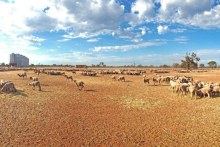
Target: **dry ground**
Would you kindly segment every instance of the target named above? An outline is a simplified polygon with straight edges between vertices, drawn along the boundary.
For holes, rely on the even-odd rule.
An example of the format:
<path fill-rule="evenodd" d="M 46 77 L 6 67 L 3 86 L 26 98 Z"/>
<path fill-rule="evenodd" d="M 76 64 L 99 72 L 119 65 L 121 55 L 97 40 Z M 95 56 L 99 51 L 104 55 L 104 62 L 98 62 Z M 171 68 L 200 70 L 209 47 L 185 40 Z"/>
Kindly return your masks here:
<path fill-rule="evenodd" d="M 18 92 L 11 94 L 0 94 L 0 146 L 219 146 L 220 142 L 220 98 L 203 98 L 195 100 L 190 98 L 190 96 L 178 96 L 170 92 L 168 86 L 153 86 L 152 83 L 148 86 L 144 86 L 141 76 L 126 76 L 126 82 L 112 81 L 109 75 L 94 77 L 86 77 L 79 74 L 73 75 L 76 80 L 82 79 L 85 83 L 85 91 L 79 91 L 74 83 L 66 80 L 61 76 L 49 76 L 42 73 L 39 78 L 42 84 L 42 91 L 34 90 L 26 84 L 31 81 L 28 79 L 21 80 L 17 75 L 18 71 L 0 72 L 0 79 L 9 80 L 14 82 Z M 186 75 L 192 75 L 195 79 L 199 79 L 203 81 L 209 81 L 220 82 L 220 71 L 210 71 L 207 73 L 201 73 L 183 74 Z M 36 76 L 31 70 L 27 76 Z M 67 74 L 72 75 L 72 73 Z"/>

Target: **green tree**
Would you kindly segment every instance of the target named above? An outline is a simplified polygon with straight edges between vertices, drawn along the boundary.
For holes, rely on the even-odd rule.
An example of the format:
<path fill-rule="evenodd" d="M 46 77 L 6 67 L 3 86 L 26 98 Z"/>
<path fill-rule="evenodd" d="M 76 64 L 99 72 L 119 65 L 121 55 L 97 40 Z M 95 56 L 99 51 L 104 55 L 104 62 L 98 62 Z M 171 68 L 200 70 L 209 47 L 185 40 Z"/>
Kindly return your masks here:
<path fill-rule="evenodd" d="M 101 62 L 96 66 L 104 67 L 107 66 L 103 63 L 105 62 Z"/>
<path fill-rule="evenodd" d="M 209 61 L 211 62 L 208 62 L 209 67 L 212 68 L 217 68 L 217 62 L 213 61 Z"/>
<path fill-rule="evenodd" d="M 6 64 L 5 63 L 1 63 L 1 66 L 5 66 Z"/>
<path fill-rule="evenodd" d="M 190 53 L 186 53 L 186 54 L 183 60 L 181 60 L 182 64 L 181 62 L 181 67 L 186 68 L 189 70 L 189 69 L 194 68 L 198 68 L 198 61 L 200 61 L 200 59 L 201 58 L 197 57 L 196 53 L 192 52 L 190 55 Z"/>
<path fill-rule="evenodd" d="M 206 66 L 204 64 L 200 64 L 199 66 L 200 68 L 204 68 Z"/>

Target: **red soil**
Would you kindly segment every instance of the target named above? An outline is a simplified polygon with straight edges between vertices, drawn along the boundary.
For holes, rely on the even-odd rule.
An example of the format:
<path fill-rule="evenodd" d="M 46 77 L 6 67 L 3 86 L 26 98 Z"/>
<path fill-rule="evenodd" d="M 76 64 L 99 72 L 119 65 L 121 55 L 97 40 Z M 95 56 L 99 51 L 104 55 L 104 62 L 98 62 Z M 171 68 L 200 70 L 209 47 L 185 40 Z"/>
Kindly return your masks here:
<path fill-rule="evenodd" d="M 0 79 L 9 80 L 14 82 L 18 92 L 11 94 L 0 94 L 0 146 L 99 146 L 219 146 L 220 142 L 220 98 L 203 98 L 195 100 L 190 98 L 190 96 L 179 97 L 175 94 L 171 93 L 168 86 L 153 86 L 152 83 L 148 86 L 144 86 L 141 76 L 126 76 L 126 82 L 112 81 L 111 77 L 107 75 L 100 75 L 97 77 L 88 77 L 78 74 L 72 76 L 77 80 L 83 80 L 85 83 L 85 91 L 79 91 L 73 81 L 67 81 L 63 76 L 52 76 L 41 74 L 39 78 L 42 85 L 42 91 L 34 90 L 27 85 L 30 81 L 29 79 L 20 79 L 16 74 L 20 72 L 0 72 Z M 195 78 L 205 81 L 220 81 L 219 71 L 204 73 L 183 74 L 186 75 L 191 75 Z M 28 72 L 28 76 L 37 76 L 32 72 Z M 67 74 L 72 75 L 72 73 Z"/>

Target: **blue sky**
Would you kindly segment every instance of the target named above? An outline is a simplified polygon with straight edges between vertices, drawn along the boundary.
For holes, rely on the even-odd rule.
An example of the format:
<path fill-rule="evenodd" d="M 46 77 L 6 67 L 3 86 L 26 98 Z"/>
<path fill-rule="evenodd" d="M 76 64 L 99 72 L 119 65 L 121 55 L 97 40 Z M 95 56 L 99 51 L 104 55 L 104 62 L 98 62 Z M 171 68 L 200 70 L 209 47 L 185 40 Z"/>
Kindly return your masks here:
<path fill-rule="evenodd" d="M 0 63 L 4 62 L 9 63 L 9 54 L 13 52 L 22 54 L 30 58 L 30 63 L 37 64 L 85 64 L 89 65 L 103 62 L 107 65 L 129 65 L 133 64 L 152 65 L 157 65 L 179 63 L 186 52 L 196 52 L 201 59 L 200 63 L 206 64 L 212 60 L 220 63 L 220 0 L 28 0 L 0 0 Z"/>

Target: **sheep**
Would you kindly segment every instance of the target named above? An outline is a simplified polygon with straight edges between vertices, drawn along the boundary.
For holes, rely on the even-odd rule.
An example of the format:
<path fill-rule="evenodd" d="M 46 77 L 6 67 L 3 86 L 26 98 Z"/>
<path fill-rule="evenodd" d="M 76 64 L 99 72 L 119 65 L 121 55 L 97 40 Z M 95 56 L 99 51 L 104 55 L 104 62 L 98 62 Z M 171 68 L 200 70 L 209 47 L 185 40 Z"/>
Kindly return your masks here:
<path fill-rule="evenodd" d="M 116 80 L 118 78 L 114 75 L 112 75 L 111 78 L 112 80 Z"/>
<path fill-rule="evenodd" d="M 12 92 L 16 92 L 17 91 L 14 85 L 15 84 L 10 81 L 5 81 L 7 82 L 1 83 L 1 92 L 8 93 Z"/>
<path fill-rule="evenodd" d="M 180 84 L 176 86 L 176 94 L 177 92 L 179 96 L 179 93 L 182 93 L 182 95 L 186 94 L 185 95 L 187 94 L 189 85 L 186 83 L 180 83 Z"/>
<path fill-rule="evenodd" d="M 1 89 L 4 85 L 6 81 L 2 80 L 0 82 L 0 87 Z"/>
<path fill-rule="evenodd" d="M 84 90 L 84 84 L 86 84 L 82 81 L 77 82 L 75 79 L 74 81 L 79 90 Z"/>
<path fill-rule="evenodd" d="M 36 86 L 40 89 L 38 90 L 41 91 L 41 85 L 39 81 L 34 81 L 28 84 L 28 85 L 33 87 L 34 91 L 35 90 L 35 86 Z"/>
<path fill-rule="evenodd" d="M 190 84 L 188 88 L 188 92 L 190 93 L 192 99 L 193 95 L 195 95 L 195 99 L 197 96 L 197 92 L 196 92 L 199 88 L 197 83 L 194 84 L 196 85 Z"/>
<path fill-rule="evenodd" d="M 39 76 L 40 75 L 40 71 L 37 71 L 37 75 Z"/>
<path fill-rule="evenodd" d="M 196 91 L 197 94 L 201 94 L 203 96 L 207 95 L 209 99 L 210 97 L 211 99 L 212 95 L 213 86 L 211 85 L 204 87 Z"/>
<path fill-rule="evenodd" d="M 149 86 L 150 79 L 145 77 L 143 79 L 145 86 L 147 82 Z"/>
<path fill-rule="evenodd" d="M 212 92 L 213 95 L 216 95 L 220 93 L 220 86 L 218 85 L 219 86 L 214 86 Z"/>
<path fill-rule="evenodd" d="M 37 81 L 38 81 L 38 78 L 36 77 L 30 77 L 30 80 Z"/>
<path fill-rule="evenodd" d="M 157 83 L 160 85 L 161 79 L 160 77 L 156 78 L 152 77 L 154 78 L 152 79 L 154 83 L 154 86 L 156 82 Z"/>
<path fill-rule="evenodd" d="M 177 87 L 181 84 L 175 81 L 171 80 L 170 83 L 170 88 L 172 91 L 173 93 L 176 88 Z"/>
<path fill-rule="evenodd" d="M 24 80 L 24 77 L 28 77 L 27 76 L 26 72 L 19 74 L 17 74 L 18 76 L 23 78 Z"/>
<path fill-rule="evenodd" d="M 125 83 L 125 77 L 123 76 L 119 76 L 118 79 L 118 81 L 124 81 Z"/>
<path fill-rule="evenodd" d="M 35 73 L 39 76 L 41 72 L 39 69 L 35 69 L 34 72 Z"/>
<path fill-rule="evenodd" d="M 169 83 L 171 79 L 169 76 L 160 76 L 162 77 L 158 77 L 160 78 L 160 82 L 162 83 L 169 84 Z"/>
<path fill-rule="evenodd" d="M 73 77 L 72 76 L 64 75 L 64 77 L 68 80 L 69 80 L 73 81 Z"/>

